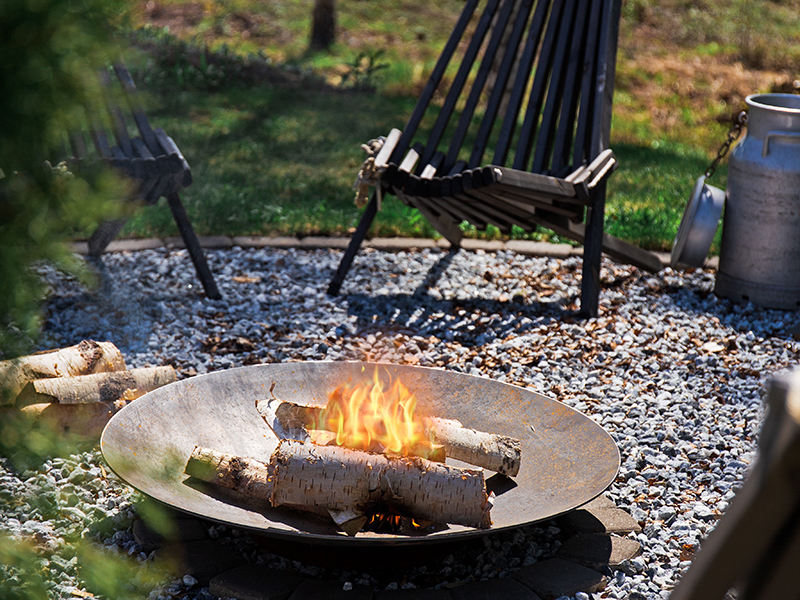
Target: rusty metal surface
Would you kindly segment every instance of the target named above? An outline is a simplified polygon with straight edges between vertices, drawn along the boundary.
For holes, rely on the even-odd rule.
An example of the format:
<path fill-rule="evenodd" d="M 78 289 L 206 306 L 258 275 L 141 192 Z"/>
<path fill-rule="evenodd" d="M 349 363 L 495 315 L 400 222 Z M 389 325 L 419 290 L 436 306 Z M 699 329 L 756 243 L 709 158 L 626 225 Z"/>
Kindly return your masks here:
<path fill-rule="evenodd" d="M 130 485 L 164 503 L 194 515 L 238 526 L 263 534 L 324 543 L 355 545 L 414 544 L 440 540 L 447 541 L 549 519 L 582 505 L 601 493 L 614 479 L 619 467 L 619 451 L 610 436 L 588 417 L 552 399 L 513 385 L 457 373 L 413 366 L 347 362 L 310 362 L 260 365 L 222 371 L 181 381 L 150 392 L 115 415 L 104 431 L 100 445 L 110 467 Z M 255 400 L 269 396 L 272 383 L 276 397 L 304 404 L 326 404 L 327 394 L 340 384 L 371 376 L 377 366 L 385 378 L 400 378 L 416 396 L 421 412 L 461 421 L 466 427 L 518 437 L 523 444 L 522 469 L 513 481 L 487 472 L 487 485 L 498 494 L 492 511 L 493 527 L 489 530 L 476 530 L 455 525 L 422 537 L 369 533 L 348 538 L 325 519 L 246 500 L 194 481 L 182 472 L 194 445 L 206 446 L 224 452 L 268 460 L 278 441 L 256 411 Z"/>

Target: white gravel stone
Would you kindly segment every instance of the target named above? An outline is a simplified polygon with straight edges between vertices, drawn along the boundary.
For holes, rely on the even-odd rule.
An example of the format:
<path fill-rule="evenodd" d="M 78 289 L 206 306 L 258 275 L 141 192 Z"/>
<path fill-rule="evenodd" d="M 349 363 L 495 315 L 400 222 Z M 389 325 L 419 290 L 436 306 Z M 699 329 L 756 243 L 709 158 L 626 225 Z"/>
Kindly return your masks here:
<path fill-rule="evenodd" d="M 770 377 L 797 364 L 800 345 L 787 333 L 800 319 L 797 314 L 737 305 L 713 296 L 713 271 L 678 272 L 668 268 L 655 276 L 605 260 L 598 318 L 576 319 L 581 259 L 531 258 L 509 252 L 448 254 L 435 250 L 392 254 L 367 249 L 358 256 L 338 298 L 324 294 L 342 253 L 335 250 L 234 249 L 206 252 L 224 300 L 204 299 L 185 251 L 152 250 L 103 255 L 100 289 L 90 291 L 47 266 L 38 268 L 49 288 L 40 348 L 71 345 L 85 339 L 111 340 L 121 349 L 129 367 L 173 364 L 181 378 L 248 364 L 305 360 L 366 360 L 418 364 L 489 377 L 552 396 L 601 423 L 620 447 L 622 467 L 607 495 L 646 527 L 636 538 L 643 546 L 643 554 L 619 567 L 626 577 L 612 577 L 604 594 L 614 598 L 660 598 L 671 589 L 687 566 L 686 551 L 696 551 L 746 476 L 754 458 L 763 411 L 762 397 Z M 55 547 L 67 536 L 95 535 L 100 543 L 134 555 L 141 552 L 130 534 L 134 493 L 111 474 L 97 478 L 103 460 L 97 451 L 50 461 L 37 472 L 16 473 L 0 459 L 0 527 L 14 537 L 33 537 Z M 398 583 L 432 587 L 500 576 L 553 555 L 565 534 L 548 523 L 488 537 L 489 545 L 421 570 L 412 567 Z M 50 560 L 65 585 L 78 585 L 75 565 L 59 558 L 57 549 Z M 210 599 L 208 592 L 182 581 L 187 598 Z M 295 567 L 279 556 L 266 562 L 284 569 Z M 230 528 L 217 528 L 216 537 L 232 537 Z M 351 582 L 370 574 L 347 574 Z M 438 582 L 429 573 L 445 573 Z"/>

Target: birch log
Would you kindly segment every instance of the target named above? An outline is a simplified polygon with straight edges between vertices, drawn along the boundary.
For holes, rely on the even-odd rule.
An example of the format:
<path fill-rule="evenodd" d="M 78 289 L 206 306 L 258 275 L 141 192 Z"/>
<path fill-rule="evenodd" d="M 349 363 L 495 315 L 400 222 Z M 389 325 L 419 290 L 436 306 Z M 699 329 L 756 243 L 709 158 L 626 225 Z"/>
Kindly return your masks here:
<path fill-rule="evenodd" d="M 318 446 L 308 442 L 282 440 L 267 464 L 251 458 L 236 457 L 203 448 L 195 448 L 185 468 L 187 474 L 258 498 L 269 499 L 273 506 L 284 506 L 317 512 L 322 507 L 332 514 L 348 512 L 358 518 L 377 504 L 389 505 L 398 512 L 417 520 L 458 524 L 484 529 L 491 525 L 489 501 L 482 472 L 443 465 L 418 458 L 394 458 L 333 446 Z"/>
<path fill-rule="evenodd" d="M 265 401 L 259 400 L 256 405 L 261 415 L 280 439 L 294 439 L 300 441 L 313 441 L 320 444 L 319 436 L 309 436 L 308 430 L 325 427 L 323 415 L 327 407 L 303 405 L 276 399 Z M 427 440 L 421 440 L 407 448 L 405 454 L 443 463 L 446 458 L 446 451 L 444 447 L 430 444 Z M 379 444 L 375 443 L 369 448 L 357 447 L 344 445 L 353 449 L 379 453 L 385 452 L 385 448 Z M 282 431 L 288 434 L 283 436 L 276 430 L 276 426 Z"/>
<path fill-rule="evenodd" d="M 247 497 L 257 500 L 270 501 L 273 489 L 271 475 L 268 464 L 253 458 L 236 456 L 203 447 L 195 446 L 187 462 L 185 473 L 196 478 L 237 492 Z M 318 506 L 300 508 L 306 511 L 325 516 L 332 516 L 326 508 Z"/>
<path fill-rule="evenodd" d="M 82 375 L 94 373 L 124 370 L 126 365 L 120 352 L 111 342 L 99 342 L 85 340 L 76 345 L 67 348 L 34 354 L 7 361 L 0 361 L 0 391 L 5 391 L 0 397 L 0 403 L 13 403 L 19 393 L 29 381 L 45 378 Z"/>
<path fill-rule="evenodd" d="M 195 447 L 187 463 L 185 472 L 189 475 L 208 482 L 241 492 L 253 498 L 268 500 L 272 494 L 272 484 L 267 464 L 252 458 L 238 457 L 205 448 Z"/>
<path fill-rule="evenodd" d="M 33 380 L 24 387 L 17 398 L 17 406 L 51 402 L 63 404 L 81 404 L 97 402 L 112 402 L 118 400 L 133 400 L 159 387 L 176 381 L 176 374 L 172 366 L 162 366 L 71 377 L 63 377 Z"/>
<path fill-rule="evenodd" d="M 386 503 L 402 514 L 418 520 L 459 524 L 480 529 L 491 526 L 490 509 L 482 471 L 457 468 L 419 458 L 390 457 L 334 446 L 319 446 L 306 442 L 282 440 L 270 460 L 269 466 L 273 487 L 271 499 L 273 506 L 285 504 L 296 506 L 320 505 L 332 510 L 367 510 L 371 505 Z"/>
<path fill-rule="evenodd" d="M 72 405 L 52 403 L 45 403 L 28 405 L 21 409 L 10 407 L 5 409 L 9 418 L 14 419 L 23 431 L 30 427 L 35 427 L 40 430 L 45 430 L 73 442 L 97 442 L 100 438 L 103 430 L 114 414 L 128 403 L 122 400 L 114 402 L 97 402 L 89 404 Z"/>
<path fill-rule="evenodd" d="M 518 474 L 521 462 L 521 444 L 518 439 L 503 435 L 488 433 L 465 427 L 457 420 L 427 417 L 423 419 L 427 428 L 433 433 L 434 443 L 443 446 L 445 456 L 512 477 Z M 282 401 L 274 411 L 274 416 L 281 425 L 287 429 L 291 428 L 320 426 L 321 416 L 324 407 L 308 406 Z M 444 463 L 444 457 L 433 452 L 427 457 Z"/>
<path fill-rule="evenodd" d="M 482 467 L 512 477 L 518 474 L 521 461 L 521 445 L 520 440 L 508 436 L 487 433 L 464 427 L 459 421 L 439 418 L 426 418 L 434 434 L 435 441 L 444 446 L 447 456 L 477 466 Z"/>
<path fill-rule="evenodd" d="M 294 416 L 287 414 L 286 410 L 292 411 L 292 407 L 307 408 L 296 404 L 285 403 L 276 398 L 256 400 L 256 409 L 273 432 L 280 439 L 291 439 L 299 441 L 312 441 L 302 419 L 298 421 Z M 352 510 L 339 511 L 335 510 L 328 510 L 329 515 L 340 528 L 349 536 L 354 536 L 363 526 L 367 522 L 368 518 L 362 511 Z M 285 408 L 281 413 L 282 419 L 278 414 L 280 408 Z"/>

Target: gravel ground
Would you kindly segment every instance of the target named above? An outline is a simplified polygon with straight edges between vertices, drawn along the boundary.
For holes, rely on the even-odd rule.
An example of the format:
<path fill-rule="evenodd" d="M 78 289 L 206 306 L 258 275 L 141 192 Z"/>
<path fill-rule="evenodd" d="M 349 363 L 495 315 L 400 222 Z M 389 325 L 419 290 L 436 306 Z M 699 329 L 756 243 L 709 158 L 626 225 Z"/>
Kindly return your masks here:
<path fill-rule="evenodd" d="M 339 298 L 328 298 L 324 291 L 341 255 L 338 251 L 234 250 L 207 252 L 224 301 L 204 299 L 185 252 L 164 249 L 103 256 L 101 286 L 91 292 L 46 266 L 40 270 L 50 286 L 42 348 L 71 345 L 84 339 L 111 340 L 121 349 L 129 367 L 173 364 L 182 378 L 248 364 L 310 360 L 371 360 L 431 366 L 479 375 L 529 388 L 554 397 L 590 416 L 610 432 L 621 450 L 622 466 L 607 495 L 643 524 L 643 554 L 613 574 L 606 590 L 595 597 L 640 599 L 665 598 L 749 471 L 763 414 L 762 397 L 771 375 L 795 367 L 800 346 L 790 334 L 800 315 L 732 304 L 713 295 L 714 272 L 679 273 L 667 268 L 657 276 L 605 261 L 599 318 L 579 321 L 574 316 L 579 289 L 580 259 L 529 258 L 509 252 L 449 254 L 435 250 L 393 254 L 366 250 L 357 260 Z M 96 449 L 48 461 L 39 468 L 20 473 L 0 458 L 0 527 L 14 536 L 34 539 L 40 548 L 41 571 L 50 583 L 52 597 L 75 597 L 82 589 L 68 540 L 89 537 L 112 553 L 128 554 L 145 563 L 151 559 L 135 545 L 130 527 L 140 497 L 109 473 Z M 487 536 L 482 544 L 436 564 L 417 567 L 391 582 L 368 573 L 329 572 L 274 556 L 259 556 L 245 535 L 225 527 L 212 527 L 214 536 L 239 546 L 251 559 L 313 576 L 339 576 L 342 581 L 373 583 L 381 588 L 442 586 L 472 579 L 500 577 L 553 553 L 561 542 L 559 529 L 546 522 L 511 534 Z M 189 577 L 156 590 L 151 597 L 212 598 Z"/>

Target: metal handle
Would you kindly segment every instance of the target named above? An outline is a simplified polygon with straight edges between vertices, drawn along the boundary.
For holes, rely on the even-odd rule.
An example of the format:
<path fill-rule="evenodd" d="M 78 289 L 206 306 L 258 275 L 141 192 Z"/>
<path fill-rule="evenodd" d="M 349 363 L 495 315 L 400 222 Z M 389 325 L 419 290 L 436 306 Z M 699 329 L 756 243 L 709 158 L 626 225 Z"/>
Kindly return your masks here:
<path fill-rule="evenodd" d="M 762 157 L 766 157 L 769 152 L 769 144 L 771 139 L 775 138 L 779 138 L 784 140 L 800 142 L 800 132 L 793 132 L 771 131 L 766 134 L 763 145 L 762 152 Z"/>

